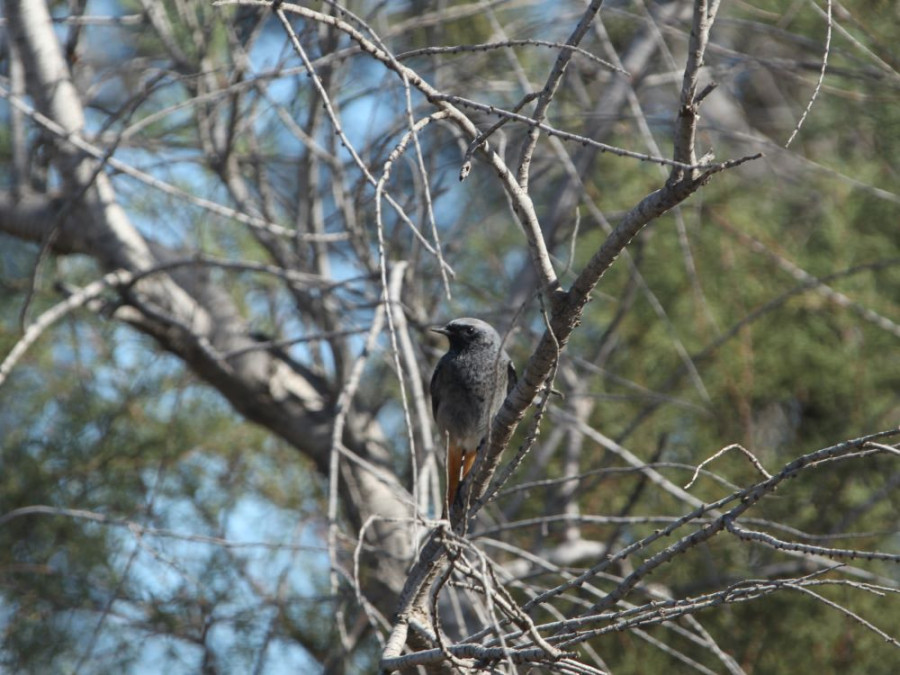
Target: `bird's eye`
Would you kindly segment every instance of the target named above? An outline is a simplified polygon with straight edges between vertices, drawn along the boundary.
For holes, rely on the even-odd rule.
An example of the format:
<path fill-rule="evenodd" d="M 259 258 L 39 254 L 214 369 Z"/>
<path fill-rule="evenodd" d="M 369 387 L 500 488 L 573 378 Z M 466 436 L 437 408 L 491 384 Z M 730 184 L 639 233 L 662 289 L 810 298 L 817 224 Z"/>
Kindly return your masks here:
<path fill-rule="evenodd" d="M 475 328 L 472 326 L 467 326 L 465 329 L 466 334 L 469 335 L 473 335 L 475 332 Z"/>

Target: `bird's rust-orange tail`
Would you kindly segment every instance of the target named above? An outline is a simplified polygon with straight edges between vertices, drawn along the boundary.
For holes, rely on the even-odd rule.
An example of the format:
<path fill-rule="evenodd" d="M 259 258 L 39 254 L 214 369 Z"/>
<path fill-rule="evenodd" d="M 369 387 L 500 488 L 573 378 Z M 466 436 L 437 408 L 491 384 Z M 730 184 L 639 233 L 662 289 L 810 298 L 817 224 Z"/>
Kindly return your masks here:
<path fill-rule="evenodd" d="M 444 508 L 443 518 L 447 516 L 447 510 L 453 503 L 456 497 L 459 487 L 460 482 L 466 477 L 473 467 L 476 457 L 475 451 L 467 451 L 463 448 L 451 442 L 448 447 L 447 462 L 447 481 L 446 502 Z"/>

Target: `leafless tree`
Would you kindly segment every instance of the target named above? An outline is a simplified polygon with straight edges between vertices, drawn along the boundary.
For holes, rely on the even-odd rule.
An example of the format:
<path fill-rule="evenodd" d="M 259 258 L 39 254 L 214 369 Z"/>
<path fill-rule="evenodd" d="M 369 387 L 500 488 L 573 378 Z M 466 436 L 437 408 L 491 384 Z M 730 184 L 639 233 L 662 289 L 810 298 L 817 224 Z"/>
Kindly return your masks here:
<path fill-rule="evenodd" d="M 756 515 L 756 507 L 791 479 L 830 466 L 896 460 L 895 429 L 878 430 L 770 465 L 740 444 L 706 450 L 693 478 L 711 483 L 703 497 L 684 485 L 695 467 L 667 465 L 651 450 L 625 447 L 633 430 L 672 398 L 660 387 L 626 431 L 612 439 L 590 423 L 597 405 L 586 389 L 614 347 L 616 323 L 639 295 L 660 306 L 641 275 L 632 242 L 649 226 L 679 206 L 734 169 L 751 180 L 762 153 L 784 153 L 747 122 L 735 94 L 718 89 L 707 65 L 711 54 L 728 53 L 729 41 L 710 42 L 720 2 L 695 0 L 603 8 L 599 0 L 534 8 L 529 2 L 411 3 L 396 11 L 376 3 L 311 5 L 263 0 L 140 2 L 140 12 L 116 17 L 88 17 L 81 2 L 57 24 L 41 0 L 4 0 L 9 74 L 1 89 L 13 134 L 10 188 L 0 193 L 0 232 L 40 246 L 39 266 L 50 257 L 89 259 L 95 280 L 79 285 L 58 267 L 61 300 L 42 314 L 25 307 L 23 335 L 0 366 L 0 387 L 31 346 L 63 316 L 83 308 L 147 335 L 228 400 L 235 411 L 283 439 L 309 460 L 328 487 L 321 515 L 333 593 L 347 599 L 335 616 L 341 639 L 320 660 L 338 672 L 364 638 L 377 637 L 384 671 L 608 672 L 596 640 L 623 630 L 702 672 L 744 672 L 729 650 L 703 626 L 702 611 L 788 593 L 806 594 L 898 647 L 897 633 L 822 595 L 820 585 L 851 585 L 860 593 L 896 594 L 896 581 L 877 571 L 900 555 L 880 548 L 833 547 Z M 441 456 L 424 391 L 441 344 L 426 330 L 458 309 L 493 321 L 516 348 L 520 379 L 495 419 L 458 508 L 441 522 Z M 653 577 L 660 568 L 714 544 L 723 548 L 776 550 L 787 567 L 677 594 Z M 589 303 L 614 264 L 629 271 L 618 315 L 588 352 L 571 349 Z M 629 204 L 609 206 L 594 178 L 610 156 L 622 167 L 641 163 L 650 189 Z M 586 486 L 617 472 L 636 478 L 632 499 L 613 515 L 585 511 Z M 146 54 L 109 69 L 84 35 L 90 29 L 147 40 Z M 722 331 L 694 354 L 671 336 L 680 364 L 670 375 L 670 389 L 687 380 L 705 398 L 698 364 L 747 322 Z M 35 507 L 0 516 L 0 522 L 44 512 L 130 527 L 137 537 L 144 526 L 113 517 Z M 799 288 L 854 307 L 826 281 L 792 267 Z M 552 36 L 519 39 L 517 21 L 542 21 L 555 13 Z M 636 149 L 616 146 L 616 125 L 626 118 L 646 145 Z M 728 482 L 709 468 L 728 463 L 750 467 L 741 486 Z M 669 504 L 660 516 L 630 510 L 647 491 Z M 857 307 L 864 319 L 891 332 L 897 327 L 870 308 Z M 560 533 L 536 549 L 521 544 L 541 529 Z M 252 302 L 230 292 L 238 278 L 258 289 Z M 815 63 L 809 106 L 819 93 L 826 57 Z M 528 512 L 528 491 L 548 494 L 545 511 Z M 602 449 L 615 462 L 592 469 L 586 458 Z M 604 235 L 589 252 L 579 239 L 587 229 Z M 802 133 L 807 107 L 790 127 Z M 650 630 L 662 626 L 681 646 Z M 714 156 L 718 141 L 734 156 Z M 558 475 L 543 473 L 555 455 Z"/>

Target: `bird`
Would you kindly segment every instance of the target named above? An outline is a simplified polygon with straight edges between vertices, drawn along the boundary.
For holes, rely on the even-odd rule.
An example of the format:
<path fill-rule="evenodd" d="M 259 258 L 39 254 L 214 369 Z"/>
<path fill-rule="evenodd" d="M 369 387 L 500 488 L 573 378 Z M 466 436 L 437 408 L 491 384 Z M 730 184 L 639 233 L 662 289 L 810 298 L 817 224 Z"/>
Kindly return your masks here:
<path fill-rule="evenodd" d="M 493 418 L 508 394 L 516 386 L 517 376 L 513 363 L 503 346 L 501 337 L 491 325 L 479 319 L 466 317 L 452 320 L 444 326 L 430 329 L 448 338 L 449 348 L 436 365 L 430 384 L 433 416 L 447 450 L 447 484 L 443 518 L 454 502 L 461 482 L 468 474 L 473 466 L 479 449 L 484 441 Z"/>

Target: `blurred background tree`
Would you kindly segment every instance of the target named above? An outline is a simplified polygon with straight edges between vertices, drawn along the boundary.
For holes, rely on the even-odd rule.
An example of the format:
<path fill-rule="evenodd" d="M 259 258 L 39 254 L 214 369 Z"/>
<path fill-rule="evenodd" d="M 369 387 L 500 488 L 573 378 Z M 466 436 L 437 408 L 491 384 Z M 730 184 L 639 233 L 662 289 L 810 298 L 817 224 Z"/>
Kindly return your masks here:
<path fill-rule="evenodd" d="M 456 316 L 478 315 L 502 329 L 521 372 L 545 328 L 538 275 L 502 182 L 479 153 L 465 182 L 458 179 L 470 138 L 437 110 L 447 101 L 487 132 L 493 149 L 514 167 L 530 127 L 502 110 L 526 116 L 585 9 L 584 3 L 498 2 L 319 3 L 304 17 L 285 4 L 284 21 L 263 3 L 5 0 L 0 31 L 0 359 L 0 663 L 11 672 L 375 672 L 411 562 L 440 507 L 440 456 L 423 391 L 444 344 L 426 328 Z M 717 83 L 702 102 L 697 149 L 721 160 L 763 152 L 765 157 L 717 175 L 696 195 L 643 230 L 602 279 L 561 357 L 536 444 L 496 499 L 471 525 L 463 560 L 491 560 L 500 583 L 520 606 L 697 508 L 761 481 L 761 472 L 736 449 L 718 457 L 685 492 L 695 467 L 727 445 L 740 444 L 773 475 L 803 453 L 898 425 L 900 318 L 898 8 L 890 2 L 771 2 L 723 3 L 711 33 L 700 84 Z M 797 546 L 722 534 L 656 568 L 589 629 L 566 672 L 893 672 L 897 657 L 900 469 L 895 448 L 868 446 L 799 474 L 749 511 L 741 524 Z M 529 194 L 559 280 L 567 288 L 626 212 L 665 182 L 671 168 L 609 152 L 589 140 L 657 158 L 670 157 L 694 2 L 607 2 L 589 25 L 553 98 L 545 124 L 578 138 L 543 131 L 530 166 Z M 576 617 L 619 586 L 672 539 L 634 550 L 528 614 L 549 638 L 553 621 Z M 442 595 L 443 624 L 452 640 L 495 626 L 470 574 L 460 567 Z M 628 614 L 669 599 L 687 609 L 674 616 Z M 428 97 L 397 66 L 410 67 L 444 98 Z M 364 37 L 397 60 L 386 65 L 358 47 Z M 506 456 L 527 441 L 531 413 Z"/>

